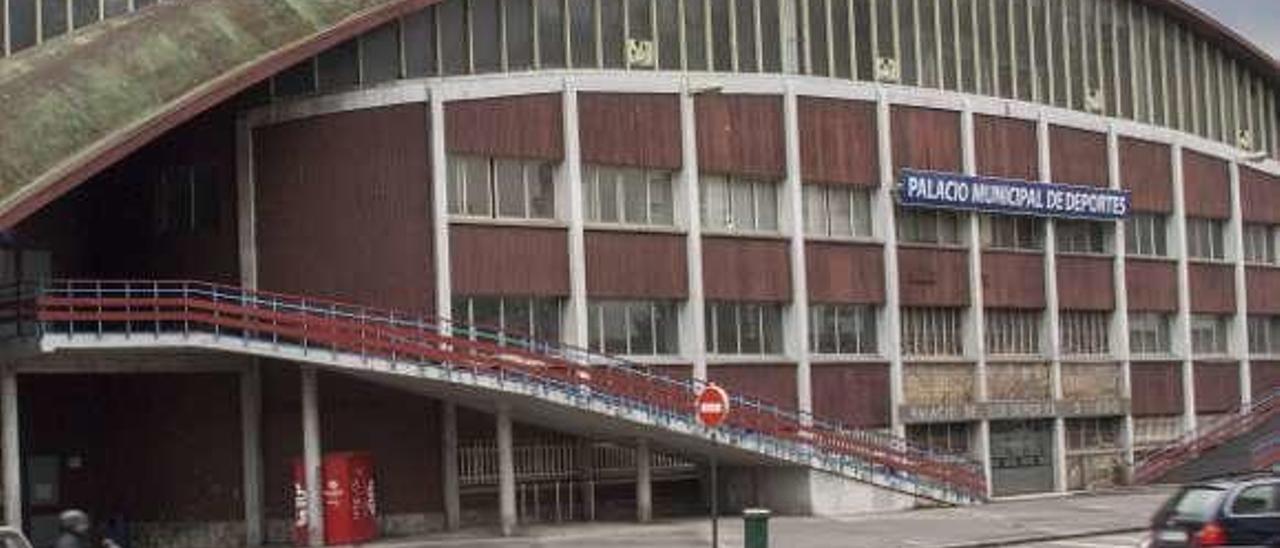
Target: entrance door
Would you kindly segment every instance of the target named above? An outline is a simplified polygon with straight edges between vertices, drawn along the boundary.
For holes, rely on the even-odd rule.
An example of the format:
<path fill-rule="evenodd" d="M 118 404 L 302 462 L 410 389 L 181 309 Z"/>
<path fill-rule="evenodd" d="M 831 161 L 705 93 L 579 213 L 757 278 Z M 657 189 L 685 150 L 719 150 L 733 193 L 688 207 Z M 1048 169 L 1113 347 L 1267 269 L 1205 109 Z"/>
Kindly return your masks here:
<path fill-rule="evenodd" d="M 992 488 L 995 496 L 1005 496 L 1052 491 L 1054 486 L 1052 420 L 1015 420 L 1011 421 L 993 421 L 990 426 L 992 470 Z"/>

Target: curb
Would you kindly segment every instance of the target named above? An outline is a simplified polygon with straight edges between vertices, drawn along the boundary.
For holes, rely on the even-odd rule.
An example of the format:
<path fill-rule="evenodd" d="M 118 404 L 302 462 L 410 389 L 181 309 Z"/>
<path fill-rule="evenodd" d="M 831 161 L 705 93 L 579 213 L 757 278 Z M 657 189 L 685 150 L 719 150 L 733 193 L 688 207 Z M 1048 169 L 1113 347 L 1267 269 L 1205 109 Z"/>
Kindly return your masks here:
<path fill-rule="evenodd" d="M 1014 546 L 1033 543 L 1057 541 L 1091 537 L 1134 533 L 1146 531 L 1147 527 L 1125 527 L 1121 528 L 1115 528 L 1058 534 L 1031 535 L 1025 536 L 942 545 L 937 548 L 980 548 Z"/>

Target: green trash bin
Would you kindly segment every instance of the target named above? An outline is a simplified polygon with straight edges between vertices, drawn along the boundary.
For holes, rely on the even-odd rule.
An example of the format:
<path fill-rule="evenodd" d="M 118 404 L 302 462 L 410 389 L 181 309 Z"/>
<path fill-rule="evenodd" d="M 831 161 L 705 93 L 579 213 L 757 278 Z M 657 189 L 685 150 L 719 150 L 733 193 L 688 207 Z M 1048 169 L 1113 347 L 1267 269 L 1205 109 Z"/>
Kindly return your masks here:
<path fill-rule="evenodd" d="M 743 511 L 744 527 L 744 544 L 745 548 L 769 548 L 768 531 L 768 524 L 771 513 L 768 509 L 747 509 Z"/>

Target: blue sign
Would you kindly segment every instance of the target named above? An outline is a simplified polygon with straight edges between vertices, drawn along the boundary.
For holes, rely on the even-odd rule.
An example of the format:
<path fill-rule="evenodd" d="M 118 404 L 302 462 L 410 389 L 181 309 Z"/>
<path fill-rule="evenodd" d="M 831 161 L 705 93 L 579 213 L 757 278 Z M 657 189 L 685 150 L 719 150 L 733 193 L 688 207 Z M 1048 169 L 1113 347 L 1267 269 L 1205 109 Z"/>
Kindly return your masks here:
<path fill-rule="evenodd" d="M 1065 184 L 1039 183 L 1017 180 L 908 169 L 902 169 L 899 179 L 898 195 L 900 203 L 905 206 L 927 207 L 1022 215 L 1097 220 L 1123 220 L 1130 210 L 1130 193 L 1126 191 Z"/>

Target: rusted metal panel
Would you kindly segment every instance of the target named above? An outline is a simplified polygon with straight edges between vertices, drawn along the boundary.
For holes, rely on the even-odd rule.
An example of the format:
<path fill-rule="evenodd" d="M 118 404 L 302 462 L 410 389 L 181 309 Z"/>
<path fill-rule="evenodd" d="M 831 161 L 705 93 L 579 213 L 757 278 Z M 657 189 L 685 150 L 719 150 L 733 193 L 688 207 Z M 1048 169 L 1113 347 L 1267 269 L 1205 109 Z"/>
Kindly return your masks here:
<path fill-rule="evenodd" d="M 893 107 L 891 114 L 892 151 L 895 171 L 905 167 L 959 173 L 962 169 L 960 137 L 960 116 L 959 112 L 910 107 Z"/>
<path fill-rule="evenodd" d="M 721 386 L 732 396 L 741 396 L 772 404 L 788 410 L 796 409 L 797 402 L 797 370 L 794 364 L 710 364 L 707 369 L 708 380 Z"/>
<path fill-rule="evenodd" d="M 1218 362 L 1195 362 L 1194 370 L 1196 410 L 1197 414 L 1224 412 L 1239 408 L 1240 400 L 1239 364 L 1235 362 L 1226 363 Z"/>
<path fill-rule="evenodd" d="M 1136 211 L 1159 212 L 1172 212 L 1173 205 L 1171 150 L 1168 145 L 1125 137 L 1119 139 L 1120 174 L 1122 187 L 1131 191 L 1132 206 Z"/>
<path fill-rule="evenodd" d="M 679 96 L 667 94 L 580 93 L 579 98 L 579 124 L 582 162 L 604 165 L 644 167 L 678 170 L 682 164 Z"/>
<path fill-rule="evenodd" d="M 976 401 L 976 370 L 972 364 L 905 364 L 904 369 L 904 405 L 960 405 Z"/>
<path fill-rule="evenodd" d="M 938 249 L 903 247 L 898 251 L 901 300 L 902 306 L 967 306 L 969 301 L 967 251 L 960 249 Z"/>
<path fill-rule="evenodd" d="M 703 240 L 704 289 L 706 298 L 712 300 L 731 300 L 784 302 L 791 299 L 790 267 L 787 242 L 779 239 L 727 237 L 708 237 Z"/>
<path fill-rule="evenodd" d="M 1280 177 L 1273 176 L 1241 165 L 1240 172 L 1241 201 L 1243 217 L 1246 222 L 1254 222 L 1274 224 L 1280 224 Z"/>
<path fill-rule="evenodd" d="M 781 96 L 702 94 L 695 97 L 696 127 L 699 169 L 704 172 L 744 175 L 772 179 L 781 178 L 785 173 L 785 154 Z"/>
<path fill-rule="evenodd" d="M 1178 310 L 1178 302 L 1176 264 L 1167 260 L 1154 260 L 1129 258 L 1126 263 L 1126 281 L 1128 304 L 1129 310 L 1171 312 Z"/>
<path fill-rule="evenodd" d="M 1119 364 L 1111 363 L 1063 363 L 1062 368 L 1062 383 L 1063 399 L 1068 400 L 1088 401 L 1111 400 L 1122 398 L 1122 371 Z"/>
<path fill-rule="evenodd" d="M 1246 279 L 1248 310 L 1249 314 L 1280 314 L 1280 287 L 1280 268 L 1261 266 L 1246 266 Z"/>
<path fill-rule="evenodd" d="M 1052 172 L 1052 182 L 1102 187 L 1108 186 L 1108 161 L 1106 136 L 1101 133 L 1053 125 L 1050 129 L 1050 157 Z"/>
<path fill-rule="evenodd" d="M 1250 365 L 1252 381 L 1252 389 L 1254 397 L 1259 397 L 1280 389 L 1280 362 L 1270 361 L 1251 361 Z"/>
<path fill-rule="evenodd" d="M 813 406 L 815 415 L 840 421 L 850 426 L 865 428 L 879 428 L 888 426 L 890 422 L 889 371 L 887 364 L 832 364 L 824 363 L 811 365 L 811 381 Z"/>
<path fill-rule="evenodd" d="M 878 244 L 846 243 L 808 241 L 806 245 L 806 274 L 809 297 L 812 302 L 825 303 L 880 303 L 884 301 L 883 247 Z"/>
<path fill-rule="evenodd" d="M 434 292 L 427 115 L 423 104 L 412 104 L 328 115 L 258 129 L 255 134 L 255 153 L 259 284 L 262 289 L 329 298 L 422 313 L 432 310 Z"/>
<path fill-rule="evenodd" d="M 457 224 L 450 226 L 450 251 L 454 294 L 472 295 L 566 296 L 569 292 L 568 240 L 566 229 L 558 227 L 525 227 Z"/>
<path fill-rule="evenodd" d="M 1193 313 L 1234 314 L 1235 308 L 1234 267 L 1228 264 L 1193 263 L 1188 265 L 1190 285 L 1191 307 Z"/>
<path fill-rule="evenodd" d="M 585 251 L 588 295 L 593 298 L 629 298 L 677 300 L 687 298 L 687 262 L 684 236 L 679 234 L 634 233 L 614 231 L 587 231 L 585 235 Z"/>
<path fill-rule="evenodd" d="M 1221 219 L 1230 218 L 1230 181 L 1227 161 L 1205 155 L 1191 150 L 1184 150 L 1183 159 L 1185 204 L 1188 216 Z"/>
<path fill-rule="evenodd" d="M 563 158 L 563 118 L 561 113 L 562 97 L 558 94 L 531 95 L 447 102 L 445 109 L 446 147 L 452 153 L 472 154 L 501 157 L 538 158 L 558 161 Z"/>
<path fill-rule="evenodd" d="M 1058 286 L 1059 308 L 1066 310 L 1108 311 L 1114 309 L 1115 299 L 1112 267 L 1114 261 L 1109 257 L 1098 257 L 1059 255 L 1056 259 Z"/>
<path fill-rule="evenodd" d="M 1044 272 L 1044 258 L 1042 254 L 1035 253 L 983 251 L 982 259 L 983 305 L 990 307 L 1032 309 L 1040 309 L 1045 307 Z"/>
<path fill-rule="evenodd" d="M 974 115 L 974 142 L 978 174 L 1011 178 L 1033 181 L 1039 179 L 1038 158 L 1038 143 L 1036 127 L 1033 121 L 1011 119 L 982 115 Z"/>
<path fill-rule="evenodd" d="M 1183 411 L 1183 388 L 1181 378 L 1181 364 L 1161 362 L 1134 362 L 1131 366 L 1131 377 L 1133 404 L 1133 415 L 1140 416 L 1176 415 Z"/>
<path fill-rule="evenodd" d="M 875 104 L 871 102 L 843 100 L 801 96 L 798 100 L 798 111 L 802 177 L 807 182 L 869 186 L 879 186 L 879 162 L 877 142 L 877 116 Z"/>

